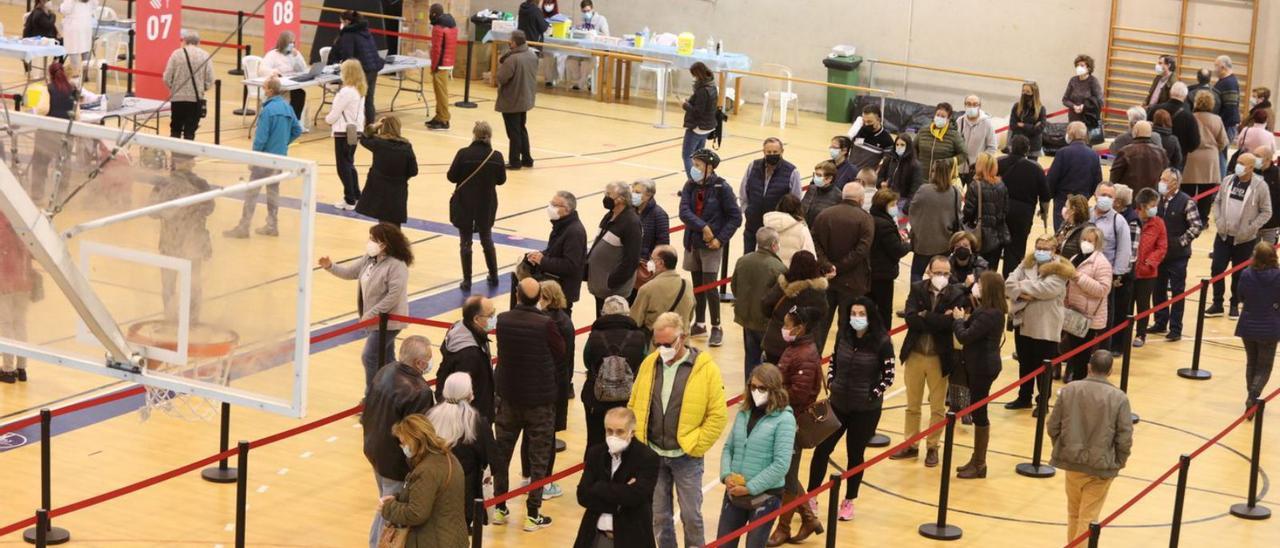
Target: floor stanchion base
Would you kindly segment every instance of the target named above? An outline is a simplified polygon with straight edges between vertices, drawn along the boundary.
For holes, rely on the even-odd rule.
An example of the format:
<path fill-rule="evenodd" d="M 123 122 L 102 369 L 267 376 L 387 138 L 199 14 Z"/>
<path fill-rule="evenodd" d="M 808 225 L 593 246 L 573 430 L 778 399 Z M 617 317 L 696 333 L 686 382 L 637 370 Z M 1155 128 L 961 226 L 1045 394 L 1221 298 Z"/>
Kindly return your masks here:
<path fill-rule="evenodd" d="M 243 76 L 244 74 L 243 70 L 239 68 L 233 68 L 228 71 L 228 74 L 238 76 Z"/>
<path fill-rule="evenodd" d="M 560 439 L 556 439 L 554 444 L 555 448 L 555 452 L 559 453 L 565 451 L 567 446 L 564 441 Z"/>
<path fill-rule="evenodd" d="M 891 441 L 889 437 L 883 434 L 877 433 L 872 436 L 870 440 L 867 444 L 870 447 L 886 447 L 890 445 Z"/>
<path fill-rule="evenodd" d="M 455 107 L 467 109 L 473 109 L 478 107 L 477 103 L 469 101 L 459 101 L 453 104 Z"/>
<path fill-rule="evenodd" d="M 1271 512 L 1269 508 L 1259 505 L 1250 506 L 1246 503 L 1239 503 L 1231 506 L 1230 511 L 1231 515 L 1244 519 L 1253 520 L 1264 520 L 1271 517 Z"/>
<path fill-rule="evenodd" d="M 237 469 L 233 468 L 223 468 L 216 466 L 202 469 L 201 478 L 212 483 L 228 484 L 237 482 Z"/>
<path fill-rule="evenodd" d="M 1056 473 L 1056 469 L 1050 465 L 1042 464 L 1038 466 L 1032 463 L 1021 463 L 1016 466 L 1015 470 L 1020 475 L 1033 478 L 1048 478 L 1053 477 Z"/>
<path fill-rule="evenodd" d="M 960 539 L 962 535 L 962 529 L 953 525 L 944 525 L 940 526 L 936 523 L 931 522 L 919 526 L 918 531 L 920 535 L 933 540 L 951 541 Z"/>
<path fill-rule="evenodd" d="M 1131 420 L 1133 424 L 1136 424 L 1140 422 L 1140 417 L 1138 414 L 1134 413 L 1131 412 Z"/>
<path fill-rule="evenodd" d="M 69 542 L 70 538 L 69 530 L 58 527 L 51 527 L 46 532 L 45 537 L 47 544 L 53 545 L 58 544 L 63 544 Z M 37 531 L 34 526 L 23 531 L 23 537 L 24 541 L 31 544 L 35 544 Z"/>
<path fill-rule="evenodd" d="M 1178 376 L 1184 378 L 1194 380 L 1209 380 L 1212 376 L 1210 371 L 1202 369 L 1182 368 L 1177 371 Z"/>
<path fill-rule="evenodd" d="M 234 115 L 243 116 L 252 116 L 256 115 L 256 111 L 253 109 L 235 109 L 233 112 Z"/>

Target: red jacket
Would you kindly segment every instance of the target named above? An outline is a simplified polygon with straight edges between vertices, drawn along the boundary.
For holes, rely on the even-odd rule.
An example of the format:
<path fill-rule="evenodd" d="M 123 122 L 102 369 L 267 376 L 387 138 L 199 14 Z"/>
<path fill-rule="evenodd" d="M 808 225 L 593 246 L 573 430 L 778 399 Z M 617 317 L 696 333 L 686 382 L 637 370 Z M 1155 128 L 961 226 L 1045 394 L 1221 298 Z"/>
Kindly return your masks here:
<path fill-rule="evenodd" d="M 443 14 L 432 28 L 431 55 L 431 62 L 432 72 L 436 72 L 442 67 L 453 67 L 455 63 L 458 31 L 451 15 Z"/>
<path fill-rule="evenodd" d="M 1165 258 L 1168 248 L 1166 229 L 1164 219 L 1158 216 L 1151 216 L 1142 227 L 1138 251 L 1138 256 L 1135 266 L 1135 279 L 1153 279 L 1157 277 L 1158 268 Z"/>
<path fill-rule="evenodd" d="M 32 269 L 31 259 L 25 245 L 14 231 L 5 217 L 0 216 L 0 294 L 26 293 L 31 291 L 34 273 Z"/>
<path fill-rule="evenodd" d="M 782 374 L 789 398 L 789 404 L 797 414 L 812 405 L 821 391 L 821 359 L 812 336 L 805 334 L 789 345 L 780 357 L 777 364 Z"/>

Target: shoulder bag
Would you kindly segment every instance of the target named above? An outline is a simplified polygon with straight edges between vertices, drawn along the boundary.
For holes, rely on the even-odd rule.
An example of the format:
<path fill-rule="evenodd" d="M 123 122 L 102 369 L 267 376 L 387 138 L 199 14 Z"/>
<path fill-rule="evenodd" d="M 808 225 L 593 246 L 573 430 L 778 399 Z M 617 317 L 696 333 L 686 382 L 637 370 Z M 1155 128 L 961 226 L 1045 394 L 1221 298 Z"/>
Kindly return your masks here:
<path fill-rule="evenodd" d="M 195 91 L 199 108 L 199 117 L 203 119 L 208 115 L 207 101 L 203 96 L 202 92 L 199 87 L 197 77 L 192 66 L 188 51 L 183 47 L 183 52 L 191 77 L 192 85 Z"/>
<path fill-rule="evenodd" d="M 451 224 L 457 227 L 462 224 L 463 217 L 462 213 L 463 207 L 458 201 L 459 194 L 460 190 L 484 168 L 497 151 L 491 149 L 490 153 L 484 159 L 463 181 L 458 184 L 450 198 L 449 204 L 450 220 Z"/>
<path fill-rule="evenodd" d="M 1228 173 L 1232 173 L 1240 155 L 1245 152 L 1249 152 L 1243 147 L 1239 147 L 1230 157 L 1227 164 L 1226 169 Z M 1240 137 L 1240 142 L 1243 143 L 1248 131 L 1252 127 L 1246 127 Z M 1231 142 L 1227 144 L 1230 146 Z"/>
<path fill-rule="evenodd" d="M 797 427 L 796 444 L 799 448 L 807 449 L 814 448 L 829 437 L 842 426 L 841 422 L 834 412 L 829 400 L 830 389 L 825 375 L 821 375 L 824 390 L 828 396 L 817 400 L 807 408 L 797 413 L 795 418 Z"/>

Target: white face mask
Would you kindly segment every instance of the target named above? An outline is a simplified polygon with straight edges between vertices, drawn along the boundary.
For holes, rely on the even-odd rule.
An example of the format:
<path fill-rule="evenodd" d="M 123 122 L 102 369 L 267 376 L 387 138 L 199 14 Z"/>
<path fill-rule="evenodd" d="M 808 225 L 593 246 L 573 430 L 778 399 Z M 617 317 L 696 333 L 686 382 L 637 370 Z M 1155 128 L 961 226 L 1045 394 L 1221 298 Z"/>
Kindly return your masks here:
<path fill-rule="evenodd" d="M 905 146 L 897 146 L 896 148 L 895 146 L 895 151 L 898 156 L 903 156 L 907 150 Z"/>
<path fill-rule="evenodd" d="M 751 396 L 754 403 L 756 407 L 763 407 L 767 404 L 769 395 L 768 391 L 760 390 L 751 390 Z"/>
<path fill-rule="evenodd" d="M 1155 74 L 1158 75 L 1163 75 L 1165 69 L 1163 65 L 1159 63 L 1158 63 L 1154 65 Z"/>
<path fill-rule="evenodd" d="M 646 264 L 646 269 L 650 271 L 652 274 L 652 272 L 656 272 L 656 263 L 651 258 Z"/>
<path fill-rule="evenodd" d="M 553 221 L 559 220 L 561 216 L 557 207 L 549 204 L 546 209 L 547 214 L 550 220 Z"/>
<path fill-rule="evenodd" d="M 659 356 L 664 363 L 668 363 L 675 359 L 678 353 L 678 347 L 674 346 L 669 347 L 665 346 L 658 346 Z"/>
<path fill-rule="evenodd" d="M 550 13 L 554 10 L 555 6 L 553 5 L 544 5 L 543 8 L 545 13 Z"/>
<path fill-rule="evenodd" d="M 1095 247 L 1093 243 L 1088 241 L 1080 241 L 1080 250 L 1082 254 L 1087 255 L 1091 254 L 1095 251 Z"/>
<path fill-rule="evenodd" d="M 408 446 L 404 445 L 400 445 L 400 447 L 402 451 L 406 458 L 412 458 L 413 454 L 411 450 Z"/>
<path fill-rule="evenodd" d="M 940 275 L 933 275 L 930 280 L 935 289 L 939 290 L 939 291 L 946 287 L 949 283 L 949 277 L 946 275 Z"/>
<path fill-rule="evenodd" d="M 1086 66 L 1077 65 L 1075 71 L 1077 76 L 1083 76 L 1087 74 L 1088 70 Z"/>
<path fill-rule="evenodd" d="M 935 116 L 934 121 L 934 127 L 939 129 L 947 127 L 949 121 L 947 117 L 943 116 Z"/>
<path fill-rule="evenodd" d="M 900 213 L 898 206 L 894 205 L 889 207 L 887 211 L 891 217 L 899 217 Z"/>
<path fill-rule="evenodd" d="M 367 256 L 372 257 L 377 257 L 382 253 L 383 249 L 383 245 L 379 243 L 370 240 L 366 242 L 366 247 L 365 252 Z"/>
<path fill-rule="evenodd" d="M 1159 193 L 1162 195 L 1166 195 L 1169 191 L 1168 188 L 1168 184 L 1163 181 L 1160 181 L 1157 188 Z"/>
<path fill-rule="evenodd" d="M 630 441 L 614 436 L 609 436 L 605 439 L 609 453 L 616 455 L 621 453 L 626 450 L 630 443 Z"/>
<path fill-rule="evenodd" d="M 1238 163 L 1235 167 L 1235 174 L 1242 179 L 1249 170 L 1242 164 Z"/>
<path fill-rule="evenodd" d="M 431 360 L 427 360 L 427 362 L 422 370 L 422 375 L 427 375 L 435 367 Z"/>
<path fill-rule="evenodd" d="M 980 284 L 976 283 L 971 287 L 971 295 L 976 299 L 981 297 L 981 288 Z"/>
<path fill-rule="evenodd" d="M 496 315 L 489 317 L 485 327 L 486 332 L 493 331 L 496 329 L 497 323 Z"/>

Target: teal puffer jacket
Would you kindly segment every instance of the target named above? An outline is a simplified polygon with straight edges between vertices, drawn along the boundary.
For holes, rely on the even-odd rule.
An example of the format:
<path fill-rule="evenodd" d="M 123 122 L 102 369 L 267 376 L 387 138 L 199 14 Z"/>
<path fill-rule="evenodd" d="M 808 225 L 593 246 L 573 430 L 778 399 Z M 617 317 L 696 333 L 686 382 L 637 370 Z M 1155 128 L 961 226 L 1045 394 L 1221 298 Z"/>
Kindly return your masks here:
<path fill-rule="evenodd" d="M 725 443 L 721 461 L 721 481 L 734 472 L 740 474 L 747 480 L 747 487 L 752 497 L 766 491 L 784 487 L 786 474 L 789 468 L 796 434 L 796 423 L 793 410 L 789 407 L 770 413 L 762 417 L 750 434 L 746 431 L 751 412 L 744 410 L 738 412 L 730 435 Z"/>

